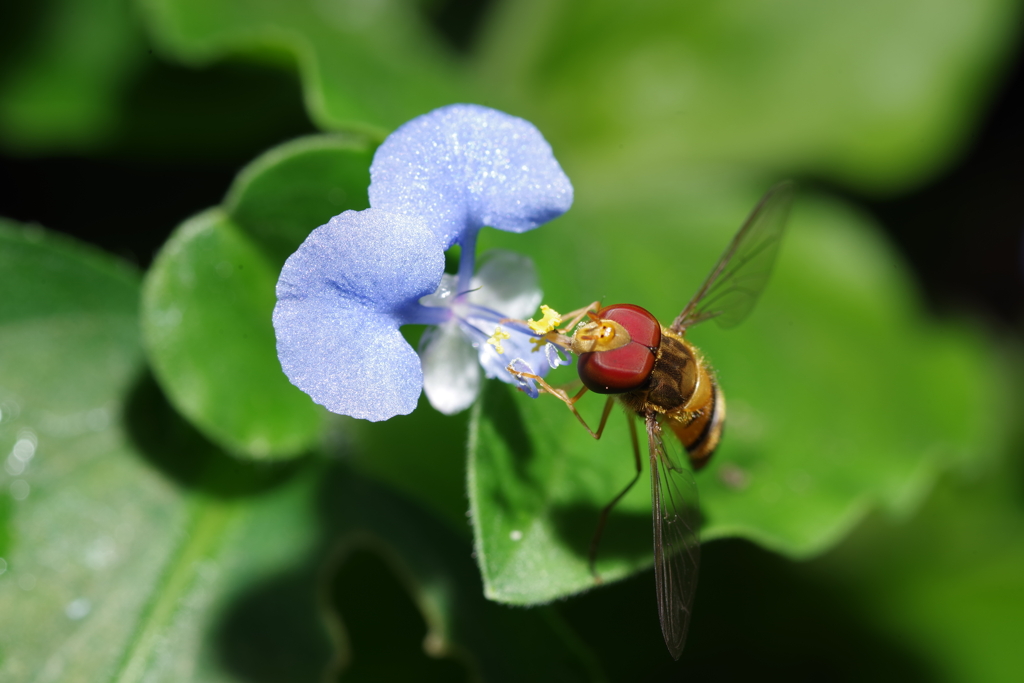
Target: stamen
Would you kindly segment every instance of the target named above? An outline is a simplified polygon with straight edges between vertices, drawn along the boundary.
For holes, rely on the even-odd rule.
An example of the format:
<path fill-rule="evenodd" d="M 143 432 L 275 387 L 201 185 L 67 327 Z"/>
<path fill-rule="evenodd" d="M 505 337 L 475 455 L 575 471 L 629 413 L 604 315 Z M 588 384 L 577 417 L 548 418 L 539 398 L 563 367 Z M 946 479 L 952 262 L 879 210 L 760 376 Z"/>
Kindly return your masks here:
<path fill-rule="evenodd" d="M 542 304 L 540 308 L 543 318 L 539 321 L 534 321 L 532 318 L 527 321 L 528 326 L 538 335 L 543 335 L 555 329 L 562 322 L 560 314 L 556 311 L 548 306 Z"/>
<path fill-rule="evenodd" d="M 510 339 L 510 334 L 502 330 L 500 326 L 496 327 L 494 332 L 486 341 L 486 343 L 493 345 L 496 351 L 499 355 L 504 353 L 504 349 L 501 343 L 504 340 Z"/>
<path fill-rule="evenodd" d="M 469 332 L 472 336 L 487 340 L 487 332 L 477 324 L 470 321 L 470 319 L 457 315 L 456 317 L 460 324 L 463 330 Z M 478 346 L 478 342 L 474 342 L 474 347 Z"/>

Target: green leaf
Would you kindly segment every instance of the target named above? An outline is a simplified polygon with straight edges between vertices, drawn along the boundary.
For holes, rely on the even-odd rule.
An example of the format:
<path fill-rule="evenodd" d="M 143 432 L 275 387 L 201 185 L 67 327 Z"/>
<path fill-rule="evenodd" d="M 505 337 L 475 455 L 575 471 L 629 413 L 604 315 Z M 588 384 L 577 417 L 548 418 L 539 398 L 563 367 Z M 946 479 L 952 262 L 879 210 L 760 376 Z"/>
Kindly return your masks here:
<path fill-rule="evenodd" d="M 325 4 L 308 0 L 284 3 L 259 3 L 242 0 L 146 0 L 142 3 L 155 39 L 168 52 L 187 62 L 204 63 L 234 53 L 286 56 L 298 65 L 306 91 L 306 103 L 315 121 L 324 128 L 356 130 L 381 138 L 404 121 L 444 104 L 471 99 L 464 71 L 407 3 L 386 2 L 368 3 L 349 1 Z"/>
<path fill-rule="evenodd" d="M 125 651 L 185 517 L 174 488 L 135 451 L 124 425 L 125 396 L 143 369 L 137 324 L 138 278 L 114 259 L 35 229 L 22 229 L 6 222 L 0 228 L 4 273 L 0 309 L 0 407 L 0 448 L 9 455 L 0 478 L 9 516 L 2 520 L 10 539 L 4 553 L 6 572 L 0 576 L 0 606 L 8 623 L 19 625 L 0 634 L 0 676 L 6 680 L 102 680 L 112 677 L 118 653 Z M 29 442 L 20 459 L 14 455 L 18 442 Z"/>
<path fill-rule="evenodd" d="M 224 202 L 225 211 L 270 257 L 278 269 L 315 227 L 325 224 L 330 218 L 347 210 L 362 210 L 368 208 L 369 169 L 375 147 L 363 138 L 341 135 L 320 135 L 301 138 L 278 146 L 259 157 L 244 169 L 233 184 Z"/>
<path fill-rule="evenodd" d="M 148 589 L 148 599 L 133 617 L 135 630 L 131 639 L 110 653 L 116 656 L 116 681 L 161 680 L 233 681 L 250 672 L 255 659 L 274 680 L 317 680 L 332 659 L 334 648 L 318 602 L 316 567 L 301 567 L 306 557 L 318 559 L 319 531 L 313 502 L 318 480 L 311 467 L 295 472 L 294 462 L 270 466 L 235 460 L 217 450 L 170 410 L 154 383 L 143 382 L 132 395 L 130 428 L 143 456 L 187 488 L 178 488 L 171 524 L 164 523 L 142 549 L 164 558 L 159 574 L 145 582 L 129 576 L 125 583 L 141 583 Z M 243 625 L 230 618 L 247 596 L 267 582 L 277 581 L 273 615 L 253 614 Z M 267 633 L 269 627 L 288 632 L 287 639 Z M 280 575 L 299 574 L 287 581 L 276 580 Z M 61 482 L 73 491 L 77 484 L 72 480 Z M 103 625 L 97 625 L 97 637 L 102 636 Z"/>
<path fill-rule="evenodd" d="M 233 184 L 222 208 L 211 210 L 182 224 L 163 248 L 146 278 L 142 309 L 144 337 L 159 382 L 177 409 L 219 445 L 241 456 L 260 459 L 293 457 L 315 445 L 321 437 L 326 412 L 288 381 L 277 358 L 272 313 L 276 302 L 275 287 L 281 266 L 312 230 L 342 211 L 367 208 L 368 170 L 374 148 L 365 139 L 339 135 L 318 135 L 297 139 L 272 149 L 245 167 Z"/>
<path fill-rule="evenodd" d="M 789 174 L 821 174 L 870 191 L 893 191 L 918 183 L 949 160 L 968 140 L 974 122 L 998 74 L 998 65 L 1014 48 L 1020 27 L 1021 5 L 1010 0 L 877 1 L 840 4 L 801 0 L 768 3 L 740 0 L 707 3 L 649 2 L 625 12 L 612 0 L 505 2 L 491 16 L 481 67 L 485 81 L 498 89 L 506 102 L 521 104 L 568 163 L 573 179 L 589 167 L 677 169 L 680 164 L 774 168 Z"/>
<path fill-rule="evenodd" d="M 25 226 L 0 217 L 0 231 L 5 247 L 0 253 L 0 268 L 5 276 L 2 282 L 4 294 L 0 299 L 0 319 L 6 326 L 50 316 L 113 315 L 118 318 L 134 316 L 137 308 L 137 272 L 126 264 L 98 251 L 48 232 L 36 225 Z M 79 281 L 89 278 L 87 287 Z"/>
<path fill-rule="evenodd" d="M 0 607 L 9 623 L 19 625 L 0 634 L 0 675 L 6 680 L 105 680 L 113 677 L 119 655 L 128 650 L 141 614 L 145 611 L 177 536 L 186 526 L 188 516 L 173 485 L 151 467 L 134 447 L 125 423 L 126 397 L 143 369 L 137 322 L 138 278 L 115 260 L 41 231 L 4 223 L 0 228 L 4 273 L 0 310 L 0 342 L 5 350 L 0 361 L 0 447 L 8 456 L 2 478 L 7 544 L 3 550 L 6 570 L 0 577 Z"/>
<path fill-rule="evenodd" d="M 730 406 L 725 439 L 713 462 L 698 475 L 705 540 L 736 535 L 796 559 L 817 554 L 837 543 L 870 508 L 877 506 L 899 513 L 914 508 L 942 467 L 998 451 L 1007 431 L 1000 410 L 1002 391 L 995 362 L 984 341 L 962 327 L 925 321 L 893 252 L 877 238 L 866 220 L 836 201 L 807 194 L 796 208 L 775 275 L 752 318 L 731 332 L 704 324 L 688 335 L 714 366 Z M 587 568 L 587 550 L 599 512 L 629 481 L 634 469 L 627 428 L 614 413 L 603 438 L 595 443 L 566 409 L 548 396 L 534 400 L 492 382 L 475 412 L 471 431 L 469 488 L 478 556 L 489 597 L 517 604 L 544 602 L 594 585 Z M 578 207 L 555 224 L 516 238 L 519 250 L 536 255 L 541 274 L 574 273 L 553 286 L 546 280 L 547 303 L 564 311 L 597 299 L 640 303 L 665 322 L 675 316 L 703 279 L 756 198 L 755 193 L 677 183 L 674 187 L 695 187 L 692 196 L 624 188 L 631 204 L 622 207 L 611 192 Z M 651 563 L 649 486 L 641 483 L 618 504 L 603 538 L 597 569 L 605 580 L 615 580 Z M 595 427 L 605 401 L 588 395 L 577 405 Z M 486 241 L 508 249 L 513 237 L 491 233 Z M 628 239 L 622 226 L 643 225 L 643 239 Z M 555 384 L 574 380 L 574 367 L 553 374 Z"/>
<path fill-rule="evenodd" d="M 289 382 L 279 367 L 271 316 L 274 307 L 277 272 L 267 258 L 220 210 L 211 210 L 182 224 L 161 251 L 147 277 L 143 297 L 142 326 L 154 372 L 177 409 L 217 443 L 234 452 L 258 459 L 293 457 L 314 445 L 320 437 L 325 412 Z"/>
<path fill-rule="evenodd" d="M 119 118 L 120 102 L 131 80 L 143 67 L 145 55 L 144 41 L 128 0 L 50 0 L 43 2 L 27 3 L 4 14 L 9 23 L 5 28 L 5 63 L 0 85 L 0 145 L 20 153 L 92 149 L 115 134 Z"/>

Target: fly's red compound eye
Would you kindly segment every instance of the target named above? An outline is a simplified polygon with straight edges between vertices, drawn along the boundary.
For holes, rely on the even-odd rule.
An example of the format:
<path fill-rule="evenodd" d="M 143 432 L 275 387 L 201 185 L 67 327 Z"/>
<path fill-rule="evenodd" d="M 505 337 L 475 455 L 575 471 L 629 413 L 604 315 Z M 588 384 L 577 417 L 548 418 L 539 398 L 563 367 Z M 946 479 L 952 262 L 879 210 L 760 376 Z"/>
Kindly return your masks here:
<path fill-rule="evenodd" d="M 631 341 L 624 346 L 608 351 L 592 352 L 580 354 L 578 365 L 579 376 L 586 387 L 598 394 L 614 394 L 627 392 L 640 387 L 649 377 L 654 365 L 655 356 L 661 340 L 661 325 L 653 315 L 641 307 L 630 304 L 616 304 L 603 309 L 596 314 L 601 320 L 611 320 L 620 324 L 629 332 Z"/>
<path fill-rule="evenodd" d="M 661 337 L 661 326 L 657 319 L 644 308 L 631 304 L 617 304 L 606 307 L 597 313 L 598 317 L 618 322 L 629 332 L 632 342 L 639 344 L 653 350 L 659 348 Z"/>

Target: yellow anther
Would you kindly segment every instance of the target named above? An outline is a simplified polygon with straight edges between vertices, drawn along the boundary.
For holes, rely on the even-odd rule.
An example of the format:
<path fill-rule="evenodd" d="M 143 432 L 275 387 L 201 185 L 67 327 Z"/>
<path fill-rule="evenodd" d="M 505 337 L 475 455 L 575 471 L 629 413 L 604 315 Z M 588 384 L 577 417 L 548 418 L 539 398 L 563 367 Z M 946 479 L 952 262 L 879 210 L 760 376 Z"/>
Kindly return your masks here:
<path fill-rule="evenodd" d="M 541 313 L 544 315 L 540 321 L 534 321 L 532 318 L 526 321 L 531 330 L 538 335 L 542 335 L 552 331 L 562 322 L 560 314 L 556 311 L 546 305 L 541 305 Z"/>
<path fill-rule="evenodd" d="M 510 335 L 506 332 L 502 330 L 500 326 L 496 327 L 494 333 L 486 341 L 486 343 L 493 345 L 498 354 L 504 354 L 504 350 L 501 341 L 510 339 Z"/>

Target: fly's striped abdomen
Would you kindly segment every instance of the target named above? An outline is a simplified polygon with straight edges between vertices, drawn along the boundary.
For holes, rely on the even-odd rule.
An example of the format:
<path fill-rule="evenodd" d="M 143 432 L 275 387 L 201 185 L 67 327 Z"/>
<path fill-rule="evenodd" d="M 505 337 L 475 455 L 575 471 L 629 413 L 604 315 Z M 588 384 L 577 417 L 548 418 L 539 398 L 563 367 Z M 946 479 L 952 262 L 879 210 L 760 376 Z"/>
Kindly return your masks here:
<path fill-rule="evenodd" d="M 707 463 L 719 444 L 723 433 L 726 410 L 724 393 L 708 371 L 707 376 L 712 386 L 710 400 L 702 407 L 694 411 L 684 411 L 667 416 L 667 423 L 685 447 L 694 470 L 699 470 Z"/>

